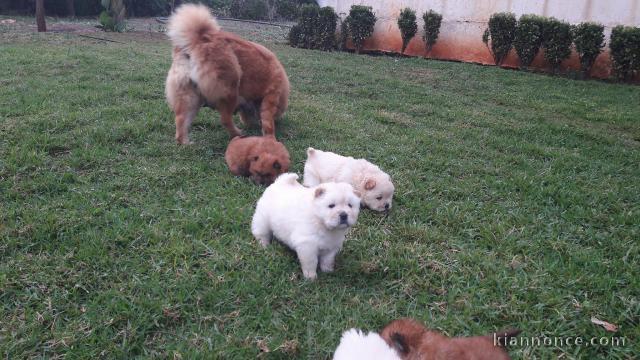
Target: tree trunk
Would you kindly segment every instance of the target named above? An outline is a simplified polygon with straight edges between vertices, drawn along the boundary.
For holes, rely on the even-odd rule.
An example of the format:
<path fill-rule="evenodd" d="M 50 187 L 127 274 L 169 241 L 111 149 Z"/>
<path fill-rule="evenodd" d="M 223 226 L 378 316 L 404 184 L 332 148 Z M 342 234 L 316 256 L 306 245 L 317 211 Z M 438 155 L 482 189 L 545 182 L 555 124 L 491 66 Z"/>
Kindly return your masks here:
<path fill-rule="evenodd" d="M 45 11 L 44 4 L 44 0 L 36 0 L 36 16 L 37 28 L 38 32 L 46 32 Z"/>
<path fill-rule="evenodd" d="M 70 17 L 75 18 L 76 16 L 75 11 L 74 0 L 67 0 L 67 4 L 68 14 Z"/>

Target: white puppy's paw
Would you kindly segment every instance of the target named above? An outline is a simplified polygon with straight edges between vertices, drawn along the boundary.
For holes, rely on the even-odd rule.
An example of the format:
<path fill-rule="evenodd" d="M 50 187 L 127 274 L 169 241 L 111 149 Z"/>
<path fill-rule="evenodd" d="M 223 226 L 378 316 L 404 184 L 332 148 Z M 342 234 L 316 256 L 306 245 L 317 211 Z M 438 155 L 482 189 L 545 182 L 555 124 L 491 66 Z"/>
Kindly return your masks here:
<path fill-rule="evenodd" d="M 312 281 L 316 280 L 317 278 L 317 274 L 315 270 L 313 271 L 304 271 L 303 269 L 303 274 L 306 279 Z"/>
<path fill-rule="evenodd" d="M 271 239 L 269 237 L 263 236 L 258 236 L 260 237 L 256 237 L 256 238 L 262 246 L 264 248 L 269 247 L 267 246 L 271 243 Z"/>
<path fill-rule="evenodd" d="M 334 265 L 332 264 L 329 265 L 321 264 L 320 268 L 322 272 L 333 272 L 334 270 Z"/>

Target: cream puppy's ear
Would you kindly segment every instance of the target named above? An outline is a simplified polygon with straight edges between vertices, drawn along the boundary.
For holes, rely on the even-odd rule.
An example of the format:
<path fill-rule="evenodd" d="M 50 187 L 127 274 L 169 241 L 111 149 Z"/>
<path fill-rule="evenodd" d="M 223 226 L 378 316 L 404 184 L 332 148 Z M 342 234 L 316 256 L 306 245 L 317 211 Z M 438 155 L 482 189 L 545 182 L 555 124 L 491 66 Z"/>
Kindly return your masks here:
<path fill-rule="evenodd" d="M 365 183 L 364 189 L 368 191 L 368 190 L 372 190 L 376 185 L 376 181 L 373 179 L 367 179 Z"/>
<path fill-rule="evenodd" d="M 321 187 L 317 187 L 319 188 L 316 188 L 314 195 L 315 198 L 317 198 L 321 196 L 325 193 L 325 189 Z"/>
<path fill-rule="evenodd" d="M 315 149 L 311 147 L 310 146 L 307 150 L 307 156 L 309 157 L 315 154 Z"/>
<path fill-rule="evenodd" d="M 363 197 L 362 196 L 361 192 L 357 190 L 354 189 L 353 193 L 359 198 Z"/>

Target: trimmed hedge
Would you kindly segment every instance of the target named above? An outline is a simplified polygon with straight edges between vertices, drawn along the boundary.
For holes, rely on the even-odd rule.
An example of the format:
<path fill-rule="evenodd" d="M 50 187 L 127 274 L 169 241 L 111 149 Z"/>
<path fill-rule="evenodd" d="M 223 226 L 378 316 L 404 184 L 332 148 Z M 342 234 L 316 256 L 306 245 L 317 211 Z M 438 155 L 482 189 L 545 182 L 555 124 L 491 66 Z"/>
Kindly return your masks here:
<path fill-rule="evenodd" d="M 290 46 L 295 47 L 299 47 L 300 45 L 300 41 L 302 34 L 302 29 L 300 25 L 296 24 L 297 25 L 292 26 L 288 34 L 288 42 Z"/>
<path fill-rule="evenodd" d="M 581 66 L 581 70 L 584 76 L 588 76 L 596 59 L 601 52 L 604 46 L 604 25 L 590 22 L 584 22 L 572 28 L 572 35 L 576 50 L 580 58 Z"/>
<path fill-rule="evenodd" d="M 400 13 L 397 23 L 401 33 L 402 41 L 402 46 L 401 53 L 403 54 L 412 38 L 416 35 L 417 31 L 417 26 L 416 15 L 415 11 L 409 8 L 404 8 Z"/>
<path fill-rule="evenodd" d="M 297 24 L 291 28 L 288 37 L 290 46 L 313 49 L 330 50 L 336 48 L 336 30 L 338 17 L 332 7 L 326 7 L 320 8 L 316 5 L 303 5 L 300 10 L 300 16 Z"/>
<path fill-rule="evenodd" d="M 328 6 L 327 7 L 323 7 L 319 10 L 318 19 L 318 23 L 316 47 L 321 50 L 329 51 L 336 48 L 336 30 L 338 17 L 333 8 Z"/>
<path fill-rule="evenodd" d="M 620 25 L 615 27 L 612 31 L 609 46 L 613 64 L 614 75 L 619 79 L 624 80 L 630 79 L 640 71 L 640 28 L 624 26 Z"/>
<path fill-rule="evenodd" d="M 319 11 L 319 7 L 316 5 L 303 5 L 300 9 L 300 15 L 298 25 L 300 28 L 300 35 L 297 43 L 299 47 L 306 48 L 314 48 L 316 41 L 316 34 L 318 26 Z"/>
<path fill-rule="evenodd" d="M 545 18 L 537 15 L 522 15 L 519 20 L 516 27 L 514 37 L 513 44 L 520 61 L 521 67 L 526 68 L 530 66 L 542 46 L 543 40 L 543 29 L 545 21 Z"/>
<path fill-rule="evenodd" d="M 361 52 L 365 40 L 373 34 L 375 24 L 377 20 L 373 12 L 371 7 L 360 5 L 352 5 L 348 16 L 345 21 L 348 23 L 348 30 L 354 45 L 358 54 Z"/>
<path fill-rule="evenodd" d="M 492 54 L 496 65 L 500 65 L 505 59 L 512 47 L 514 38 L 517 21 L 513 13 L 494 13 L 489 20 L 488 27 L 483 35 L 483 41 L 489 48 L 489 42 L 491 43 L 490 48 Z"/>
<path fill-rule="evenodd" d="M 572 36 L 571 31 L 571 25 L 565 22 L 552 17 L 548 19 L 545 23 L 543 31 L 543 44 L 545 51 L 544 55 L 546 59 L 551 66 L 554 73 L 558 72 L 561 64 L 566 59 L 571 55 Z"/>
<path fill-rule="evenodd" d="M 423 39 L 425 43 L 427 52 L 428 54 L 432 49 L 435 44 L 438 38 L 441 26 L 442 20 L 442 15 L 432 10 L 428 10 L 423 14 L 424 28 L 423 26 L 424 32 Z"/>

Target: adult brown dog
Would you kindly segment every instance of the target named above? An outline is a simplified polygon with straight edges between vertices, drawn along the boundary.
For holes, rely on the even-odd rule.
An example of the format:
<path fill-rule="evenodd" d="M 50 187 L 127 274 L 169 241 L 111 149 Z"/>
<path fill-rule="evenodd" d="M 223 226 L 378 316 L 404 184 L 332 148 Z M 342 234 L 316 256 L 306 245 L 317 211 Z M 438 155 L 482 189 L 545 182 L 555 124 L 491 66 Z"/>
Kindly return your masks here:
<path fill-rule="evenodd" d="M 427 328 L 422 324 L 412 319 L 400 319 L 392 322 L 383 328 L 381 335 L 388 345 L 396 350 L 401 359 L 406 360 L 509 360 L 509 356 L 503 348 L 509 343 L 509 339 L 517 335 L 520 330 L 511 330 L 500 332 L 485 336 L 450 338 Z"/>
<path fill-rule="evenodd" d="M 222 31 L 207 7 L 202 5 L 184 4 L 169 18 L 168 35 L 173 45 L 173 62 L 166 80 L 166 99 L 175 115 L 176 129 L 176 141 L 181 144 L 190 144 L 188 133 L 191 123 L 200 108 L 204 105 L 217 109 L 220 113 L 222 123 L 232 137 L 241 135 L 241 131 L 233 124 L 233 114 L 238 109 L 242 121 L 248 125 L 254 108 L 259 109 L 263 135 L 274 136 L 274 123 L 285 111 L 288 105 L 289 83 L 285 70 L 274 54 L 263 46 L 243 39 L 233 34 Z"/>
<path fill-rule="evenodd" d="M 262 137 L 255 136 L 251 137 L 237 137 L 231 140 L 225 153 L 225 159 L 230 170 L 234 175 L 243 176 L 249 176 L 256 184 L 265 185 L 271 184 L 279 175 L 288 171 L 290 164 L 290 159 L 289 154 L 285 146 L 271 137 Z"/>

